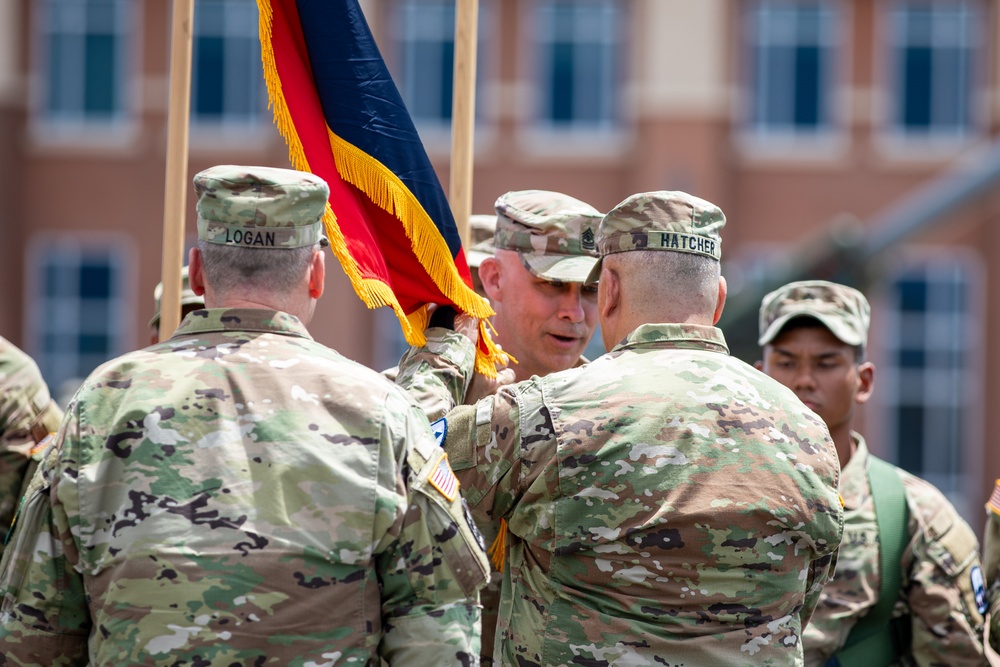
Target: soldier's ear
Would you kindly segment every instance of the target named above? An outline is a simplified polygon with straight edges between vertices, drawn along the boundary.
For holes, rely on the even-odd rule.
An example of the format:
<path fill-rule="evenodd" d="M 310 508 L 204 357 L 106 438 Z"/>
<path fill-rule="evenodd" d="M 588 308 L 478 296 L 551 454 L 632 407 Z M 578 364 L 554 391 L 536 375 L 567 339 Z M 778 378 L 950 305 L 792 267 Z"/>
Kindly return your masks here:
<path fill-rule="evenodd" d="M 874 386 L 875 367 L 873 363 L 869 362 L 865 362 L 857 366 L 858 386 L 854 401 L 859 404 L 865 404 L 872 394 Z"/>
<path fill-rule="evenodd" d="M 309 296 L 313 299 L 319 299 L 323 294 L 325 283 L 325 256 L 322 250 L 317 250 L 314 254 L 310 265 L 309 276 Z"/>
<path fill-rule="evenodd" d="M 479 268 L 479 276 L 488 298 L 492 301 L 502 301 L 500 289 L 500 266 L 498 260 L 493 257 L 483 259 Z"/>
<path fill-rule="evenodd" d="M 201 296 L 205 295 L 205 289 L 203 268 L 204 268 L 200 251 L 197 247 L 192 247 L 189 252 L 189 283 L 192 290 L 196 295 Z"/>
<path fill-rule="evenodd" d="M 714 325 L 718 323 L 722 314 L 727 296 L 728 288 L 725 277 L 720 276 L 719 283 L 717 301 L 712 324 Z"/>

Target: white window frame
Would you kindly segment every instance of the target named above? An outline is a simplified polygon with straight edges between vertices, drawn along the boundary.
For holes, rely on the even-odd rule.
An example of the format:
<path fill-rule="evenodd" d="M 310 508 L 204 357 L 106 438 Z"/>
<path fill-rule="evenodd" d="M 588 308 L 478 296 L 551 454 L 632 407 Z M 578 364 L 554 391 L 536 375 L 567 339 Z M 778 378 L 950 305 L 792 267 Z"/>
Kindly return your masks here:
<path fill-rule="evenodd" d="M 989 13 L 979 0 L 927 0 L 916 2 L 909 0 L 886 0 L 879 15 L 880 25 L 876 34 L 882 35 L 879 41 L 884 47 L 875 51 L 878 61 L 881 83 L 873 111 L 875 125 L 880 128 L 877 144 L 887 156 L 908 159 L 938 159 L 950 157 L 977 141 L 984 131 L 981 109 L 984 94 L 982 83 L 983 51 L 985 40 L 984 29 Z M 940 21 L 931 21 L 931 34 L 920 36 L 934 48 L 957 48 L 963 61 L 965 79 L 964 124 L 957 126 L 935 125 L 933 117 L 926 131 L 905 126 L 902 122 L 901 94 L 903 84 L 899 81 L 902 75 L 901 50 L 914 42 L 901 33 L 906 12 L 916 6 L 931 7 L 934 13 L 958 9 L 961 15 L 957 33 Z M 936 69 L 943 67 L 940 53 L 936 53 Z M 953 80 L 950 73 L 944 79 Z M 932 92 L 932 98 L 942 99 Z"/>
<path fill-rule="evenodd" d="M 617 159 L 626 153 L 629 130 L 625 96 L 630 93 L 627 77 L 629 60 L 628 35 L 632 13 L 628 3 L 621 0 L 532 0 L 521 3 L 522 11 L 518 42 L 523 45 L 518 62 L 520 80 L 516 84 L 518 107 L 519 152 L 532 157 L 552 157 L 559 160 L 574 156 Z M 601 106 L 597 119 L 577 118 L 565 123 L 552 121 L 550 77 L 555 63 L 550 59 L 552 45 L 567 41 L 574 43 L 574 50 L 598 48 L 606 57 L 598 59 L 600 93 L 588 94 L 586 89 L 593 79 L 592 73 L 577 62 L 573 74 L 577 106 L 596 100 Z M 589 7 L 599 13 L 594 16 L 579 15 L 572 23 L 556 23 L 553 14 L 558 4 L 579 9 Z"/>
<path fill-rule="evenodd" d="M 26 348 L 39 366 L 53 393 L 59 392 L 61 384 L 71 379 L 81 379 L 100 363 L 131 350 L 134 342 L 133 306 L 135 302 L 136 250 L 133 240 L 124 233 L 85 233 L 79 234 L 43 232 L 31 237 L 28 247 L 28 260 L 25 266 L 26 311 L 24 337 Z M 88 312 L 85 301 L 79 296 L 79 271 L 84 261 L 105 260 L 113 273 L 106 313 Z M 91 359 L 89 363 L 78 345 L 79 337 L 85 334 L 107 335 L 110 345 L 106 357 Z M 47 269 L 54 264 L 63 266 L 60 279 L 66 281 L 57 295 L 46 294 Z M 47 349 L 45 335 L 55 335 L 61 340 L 57 349 Z"/>
<path fill-rule="evenodd" d="M 447 117 L 424 114 L 411 103 L 417 88 L 434 88 L 438 96 L 444 83 L 434 72 L 416 71 L 418 42 L 437 40 L 441 49 L 454 42 L 454 21 L 447 16 L 447 9 L 454 11 L 456 3 L 452 0 L 393 0 L 390 5 L 390 34 L 393 50 L 385 54 L 385 59 L 429 156 L 445 157 L 451 155 L 452 120 L 450 107 Z M 475 146 L 478 155 L 494 140 L 496 109 L 490 98 L 496 59 L 492 50 L 494 42 L 490 28 L 494 23 L 494 0 L 481 0 L 478 7 L 476 96 L 475 113 Z M 441 71 L 439 61 L 437 71 Z"/>
<path fill-rule="evenodd" d="M 969 516 L 980 503 L 980 472 L 983 453 L 984 392 L 985 378 L 978 350 L 982 349 L 986 325 L 985 270 L 981 257 L 970 248 L 906 248 L 894 262 L 877 294 L 870 295 L 873 308 L 873 329 L 868 339 L 872 343 L 870 356 L 876 365 L 876 383 L 871 403 L 871 427 L 867 427 L 869 445 L 873 452 L 895 462 L 901 461 L 897 416 L 902 405 L 917 405 L 924 409 L 921 427 L 925 437 L 921 469 L 913 473 L 933 484 L 949 498 L 963 516 Z M 929 308 L 925 315 L 903 314 L 897 309 L 892 287 L 903 275 L 924 275 L 933 282 L 928 295 Z M 923 355 L 959 355 L 961 367 L 950 369 L 934 363 L 917 369 L 902 369 L 896 363 L 903 344 L 921 337 L 925 340 Z M 965 288 L 963 310 L 957 314 L 943 308 L 947 284 L 957 278 Z M 947 425 L 933 420 L 929 409 L 957 410 L 952 423 L 961 430 L 957 433 L 940 433 Z M 942 462 L 953 468 L 942 473 Z"/>
<path fill-rule="evenodd" d="M 242 131 L 260 126 L 268 119 L 266 89 L 261 68 L 257 5 L 243 0 L 200 0 L 195 5 L 191 116 L 192 126 L 202 130 Z M 205 115 L 198 112 L 198 79 L 201 73 L 198 64 L 198 40 L 202 37 L 223 38 L 223 69 L 222 112 L 218 115 Z M 251 57 L 247 59 L 233 49 L 233 42 L 245 40 L 251 44 Z M 211 12 L 216 16 L 206 16 Z"/>
<path fill-rule="evenodd" d="M 36 64 L 31 78 L 30 95 L 32 112 L 29 125 L 32 142 L 40 146 L 72 144 L 114 149 L 129 145 L 137 133 L 135 74 L 142 69 L 137 58 L 141 5 L 131 0 L 45 0 L 32 3 Z M 85 109 L 83 80 L 86 64 L 82 44 L 77 44 L 76 58 L 71 54 L 63 58 L 63 79 L 79 87 L 63 93 L 76 98 L 77 108 L 55 112 L 50 109 L 54 80 L 49 44 L 56 38 L 65 44 L 69 35 L 82 39 L 86 36 L 88 9 L 95 3 L 109 6 L 110 31 L 117 43 L 114 65 L 117 92 L 114 107 L 109 114 L 90 114 Z"/>
<path fill-rule="evenodd" d="M 846 155 L 849 139 L 845 121 L 850 115 L 852 91 L 845 81 L 845 73 L 850 71 L 850 50 L 842 47 L 849 43 L 851 8 L 845 4 L 829 0 L 754 0 L 746 4 L 739 18 L 742 39 L 735 66 L 743 81 L 736 107 L 737 127 L 736 144 L 745 156 L 752 159 L 775 160 L 790 160 L 800 163 L 827 163 L 832 160 L 840 160 Z M 821 50 L 823 80 L 818 84 L 821 94 L 818 123 L 813 126 L 797 126 L 792 117 L 783 123 L 761 117 L 769 100 L 762 89 L 767 85 L 757 83 L 769 73 L 761 58 L 774 56 L 774 48 L 805 43 L 800 15 L 782 17 L 781 13 L 796 12 L 802 8 L 817 10 L 822 24 L 808 42 Z M 795 96 L 794 86 L 789 84 L 789 108 L 786 113 L 794 114 Z M 767 32 L 762 34 L 762 24 L 767 23 Z"/>

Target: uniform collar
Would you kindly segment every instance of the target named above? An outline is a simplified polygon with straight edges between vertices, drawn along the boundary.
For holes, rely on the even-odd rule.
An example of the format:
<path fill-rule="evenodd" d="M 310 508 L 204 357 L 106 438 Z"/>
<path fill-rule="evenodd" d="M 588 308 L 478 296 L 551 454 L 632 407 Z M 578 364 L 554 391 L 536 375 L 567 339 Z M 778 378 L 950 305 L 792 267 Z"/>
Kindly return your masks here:
<path fill-rule="evenodd" d="M 641 325 L 631 332 L 623 341 L 616 345 L 613 351 L 641 346 L 645 347 L 654 346 L 659 348 L 697 349 L 708 350 L 728 354 L 729 350 L 721 330 L 716 327 L 691 324 L 650 323 Z"/>
<path fill-rule="evenodd" d="M 870 457 L 866 442 L 860 434 L 852 431 L 851 436 L 856 445 L 853 453 L 846 466 L 843 466 L 841 474 L 841 495 L 844 501 L 845 509 L 856 509 L 867 500 L 870 494 L 870 489 L 867 477 L 867 473 Z"/>
<path fill-rule="evenodd" d="M 248 332 L 273 333 L 312 339 L 305 326 L 297 317 L 281 311 L 261 309 L 239 308 L 197 309 L 186 316 L 171 338 L 214 332 Z"/>

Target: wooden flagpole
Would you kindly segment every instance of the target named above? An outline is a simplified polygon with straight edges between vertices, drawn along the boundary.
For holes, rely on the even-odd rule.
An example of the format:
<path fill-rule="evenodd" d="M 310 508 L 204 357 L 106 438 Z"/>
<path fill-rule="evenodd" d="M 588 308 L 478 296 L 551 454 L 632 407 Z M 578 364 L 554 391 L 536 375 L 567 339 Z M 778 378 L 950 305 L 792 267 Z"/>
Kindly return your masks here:
<path fill-rule="evenodd" d="M 449 193 L 450 206 L 464 247 L 468 249 L 470 245 L 470 233 L 469 220 L 471 213 L 474 144 L 478 9 L 478 0 L 456 0 L 456 13 L 453 88 L 452 141 Z"/>
<path fill-rule="evenodd" d="M 167 148 L 163 232 L 161 313 L 159 336 L 161 341 L 170 337 L 180 322 L 181 269 L 183 265 L 184 235 L 186 204 L 188 160 L 188 149 L 194 7 L 194 0 L 173 0 L 172 10 Z"/>

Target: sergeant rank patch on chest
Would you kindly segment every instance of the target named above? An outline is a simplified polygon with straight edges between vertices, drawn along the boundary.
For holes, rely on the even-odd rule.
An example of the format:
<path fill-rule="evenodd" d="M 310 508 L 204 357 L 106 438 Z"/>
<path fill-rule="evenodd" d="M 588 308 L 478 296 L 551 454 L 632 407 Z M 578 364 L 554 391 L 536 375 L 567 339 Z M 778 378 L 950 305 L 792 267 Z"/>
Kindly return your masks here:
<path fill-rule="evenodd" d="M 428 480 L 430 484 L 442 494 L 449 502 L 454 500 L 457 496 L 459 487 L 459 481 L 450 467 L 447 458 L 447 454 L 442 454 L 433 472 Z"/>

